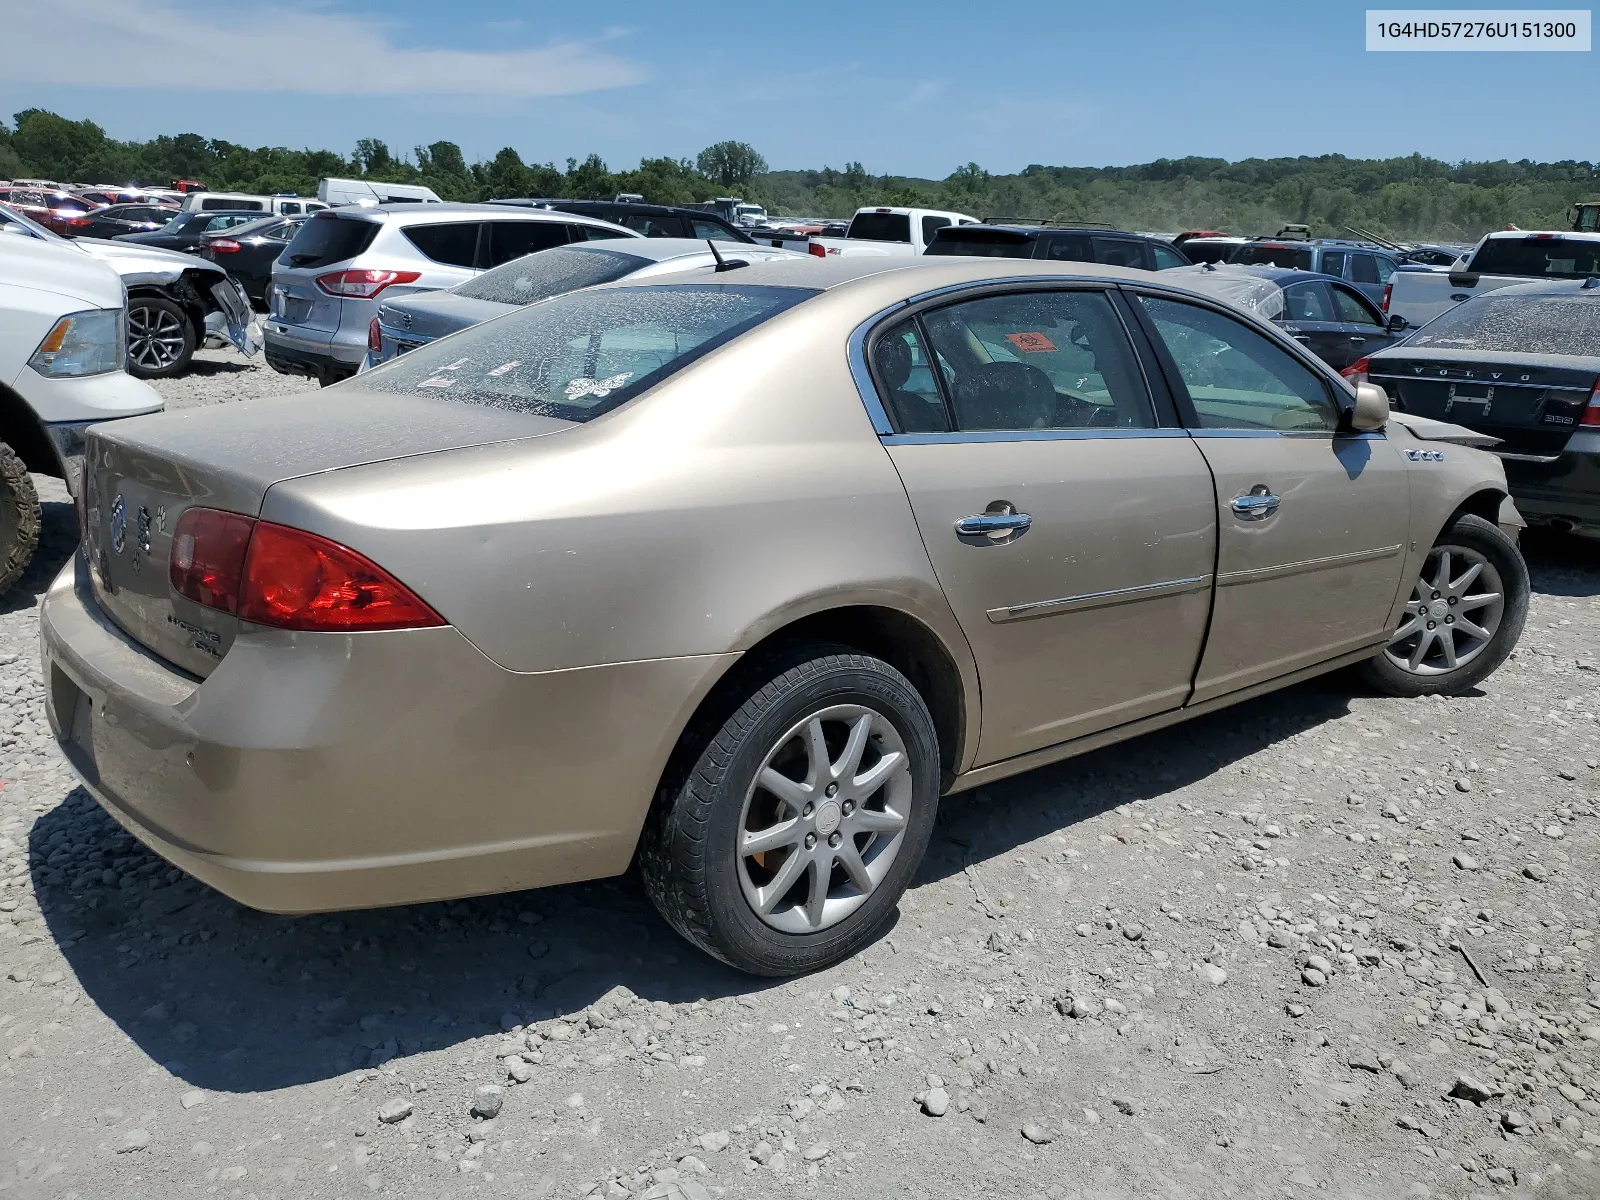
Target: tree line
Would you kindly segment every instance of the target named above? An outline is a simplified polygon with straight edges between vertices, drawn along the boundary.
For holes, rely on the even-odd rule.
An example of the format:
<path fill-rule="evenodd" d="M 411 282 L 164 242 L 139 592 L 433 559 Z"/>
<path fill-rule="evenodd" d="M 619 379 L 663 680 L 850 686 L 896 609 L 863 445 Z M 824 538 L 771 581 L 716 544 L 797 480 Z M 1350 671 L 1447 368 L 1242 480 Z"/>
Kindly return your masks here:
<path fill-rule="evenodd" d="M 1141 230 L 1215 229 L 1267 234 L 1290 222 L 1308 224 L 1317 235 L 1341 235 L 1354 226 L 1398 238 L 1470 240 L 1499 227 L 1564 228 L 1571 203 L 1600 191 L 1600 167 L 1589 161 L 1445 162 L 1419 155 L 1377 160 L 1331 155 L 1242 160 L 1181 157 L 1121 168 L 1029 166 L 1017 174 L 995 175 L 971 162 L 940 180 L 873 174 L 857 161 L 840 170 L 773 171 L 748 144 L 728 140 L 707 148 L 694 159 L 646 158 L 634 169 L 614 170 L 596 154 L 564 164 L 527 162 L 511 146 L 470 165 L 457 144 L 442 140 L 399 155 L 379 139 L 360 139 L 348 157 L 331 150 L 247 147 L 186 132 L 141 142 L 112 140 L 97 124 L 31 108 L 0 124 L 0 178 L 38 177 L 77 182 L 167 184 L 178 178 L 196 179 L 217 190 L 314 193 L 318 180 L 331 176 L 425 184 L 450 201 L 525 196 L 600 199 L 633 192 L 655 203 L 686 204 L 730 193 L 764 205 L 773 215 L 843 217 L 865 205 L 911 205 L 960 211 L 979 217 L 1094 222 Z"/>

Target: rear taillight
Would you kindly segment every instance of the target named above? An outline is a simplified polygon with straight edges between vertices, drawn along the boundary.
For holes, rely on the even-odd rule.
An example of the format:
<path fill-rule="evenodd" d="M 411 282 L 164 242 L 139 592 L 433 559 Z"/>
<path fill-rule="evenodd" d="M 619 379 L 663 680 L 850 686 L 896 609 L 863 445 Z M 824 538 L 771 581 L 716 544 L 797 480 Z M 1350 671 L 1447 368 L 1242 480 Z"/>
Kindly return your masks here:
<path fill-rule="evenodd" d="M 355 632 L 443 626 L 445 621 L 402 583 L 353 550 L 311 533 L 218 510 L 192 507 L 181 516 L 174 537 L 169 573 L 174 590 L 204 606 L 235 614 L 243 621 L 286 629 L 317 632 Z"/>
<path fill-rule="evenodd" d="M 813 242 L 808 244 L 808 251 L 811 255 L 825 258 L 828 252 L 826 248 L 819 244 Z"/>
<path fill-rule="evenodd" d="M 55 223 L 64 228 L 81 228 L 89 226 L 91 222 L 89 218 L 85 216 L 58 215 Z"/>
<path fill-rule="evenodd" d="M 1600 380 L 1597 381 L 1580 422 L 1581 425 L 1592 427 L 1600 426 Z"/>
<path fill-rule="evenodd" d="M 1393 287 L 1392 282 L 1384 285 L 1382 296 L 1381 307 L 1384 312 L 1388 313 Z"/>
<path fill-rule="evenodd" d="M 206 243 L 207 248 L 218 253 L 231 253 L 240 251 L 242 247 L 236 240 L 223 238 L 217 238 Z"/>
<path fill-rule="evenodd" d="M 1370 361 L 1369 357 L 1362 357 L 1339 372 L 1342 376 L 1353 384 L 1367 383 Z"/>
<path fill-rule="evenodd" d="M 375 354 L 380 353 L 382 348 L 382 340 L 381 327 L 378 319 L 375 315 L 369 322 L 368 338 L 367 343 L 369 351 Z"/>
<path fill-rule="evenodd" d="M 327 294 L 339 297 L 374 298 L 390 285 L 412 283 L 421 277 L 419 272 L 364 269 L 335 272 L 316 277 L 316 285 Z"/>
<path fill-rule="evenodd" d="M 255 521 L 247 516 L 196 506 L 185 511 L 179 520 L 174 534 L 169 564 L 169 580 L 175 591 L 200 605 L 236 614 L 246 553 Z"/>

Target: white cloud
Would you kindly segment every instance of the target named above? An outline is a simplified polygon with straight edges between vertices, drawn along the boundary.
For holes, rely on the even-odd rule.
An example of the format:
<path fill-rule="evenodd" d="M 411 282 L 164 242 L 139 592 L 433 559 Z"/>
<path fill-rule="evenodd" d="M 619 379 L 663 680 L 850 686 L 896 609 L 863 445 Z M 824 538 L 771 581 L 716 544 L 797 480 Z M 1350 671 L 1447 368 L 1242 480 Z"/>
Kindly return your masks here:
<path fill-rule="evenodd" d="M 268 7 L 189 10 L 167 0 L 75 0 L 68 10 L 27 2 L 11 7 L 0 23 L 0 77 L 12 83 L 256 93 L 271 92 L 332 95 L 443 94 L 530 97 L 595 91 L 639 82 L 645 74 L 637 64 L 581 41 L 490 51 L 401 47 L 391 40 L 392 25 L 374 17 Z"/>

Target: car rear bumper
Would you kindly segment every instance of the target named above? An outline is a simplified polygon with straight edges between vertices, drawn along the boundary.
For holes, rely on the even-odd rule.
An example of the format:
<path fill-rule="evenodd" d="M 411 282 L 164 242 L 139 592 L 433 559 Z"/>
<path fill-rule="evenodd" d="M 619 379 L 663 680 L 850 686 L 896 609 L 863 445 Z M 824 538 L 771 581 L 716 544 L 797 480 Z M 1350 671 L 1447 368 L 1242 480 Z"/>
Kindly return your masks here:
<path fill-rule="evenodd" d="M 173 668 L 125 636 L 94 603 L 80 557 L 57 577 L 40 606 L 41 652 L 50 724 L 66 756 L 98 802 L 135 836 L 170 862 L 248 906 L 284 914 L 379 906 L 530 888 L 616 874 L 627 869 L 643 819 L 678 731 L 725 665 L 725 655 L 658 660 L 536 674 L 515 674 L 492 663 L 453 628 L 350 635 L 309 635 L 248 628 L 204 682 Z"/>
<path fill-rule="evenodd" d="M 1552 460 L 1536 460 L 1502 455 L 1509 490 L 1519 509 L 1532 525 L 1550 525 L 1582 532 L 1600 533 L 1600 431 L 1580 430 L 1569 439 L 1566 450 Z"/>
<path fill-rule="evenodd" d="M 323 330 L 314 330 L 285 323 L 268 315 L 263 322 L 263 340 L 268 364 L 280 373 L 316 376 L 330 374 L 341 377 L 355 373 L 367 353 L 367 330 L 363 323 L 359 338 L 343 329 L 336 333 Z"/>

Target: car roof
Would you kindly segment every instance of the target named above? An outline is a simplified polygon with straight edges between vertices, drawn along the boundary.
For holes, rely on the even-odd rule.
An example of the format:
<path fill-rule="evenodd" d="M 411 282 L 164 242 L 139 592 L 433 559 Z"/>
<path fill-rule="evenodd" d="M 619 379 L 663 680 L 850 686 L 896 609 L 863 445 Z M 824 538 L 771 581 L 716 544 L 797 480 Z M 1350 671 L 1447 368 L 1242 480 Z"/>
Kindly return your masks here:
<path fill-rule="evenodd" d="M 1593 241 L 1600 240 L 1600 231 L 1595 232 L 1566 230 L 1562 231 L 1550 231 L 1506 230 L 1490 232 L 1487 236 L 1487 240 L 1555 240 L 1559 239 L 1570 240 Z"/>
<path fill-rule="evenodd" d="M 625 244 L 617 245 L 624 239 L 608 239 L 570 244 L 561 248 L 569 251 L 622 253 L 642 260 L 663 261 L 688 255 L 711 253 L 707 239 L 643 237 L 625 240 Z M 725 242 L 718 246 L 718 251 L 726 258 L 735 258 L 755 250 L 771 248 L 752 246 L 740 243 Z"/>
<path fill-rule="evenodd" d="M 722 276 L 718 283 L 831 290 L 852 289 L 858 285 L 867 290 L 901 293 L 901 299 L 941 287 L 1008 279 L 1070 280 L 1077 279 L 1103 280 L 1161 286 L 1158 275 L 1142 270 L 1079 262 L 976 258 L 953 256 L 910 256 L 842 255 L 823 258 L 796 255 L 792 258 L 754 263 Z M 607 287 L 632 286 L 626 279 Z M 654 283 L 658 280 L 645 277 L 637 286 Z"/>
<path fill-rule="evenodd" d="M 1280 267 L 1268 264 L 1227 264 L 1230 271 L 1250 275 L 1267 280 L 1281 288 L 1301 281 L 1334 282 L 1344 282 L 1337 277 L 1321 273 L 1292 268 Z"/>
<path fill-rule="evenodd" d="M 1600 303 L 1600 277 L 1584 279 L 1543 280 L 1497 288 L 1481 295 L 1476 299 L 1526 297 L 1546 295 L 1551 296 L 1574 295 L 1593 298 Z"/>
<path fill-rule="evenodd" d="M 337 214 L 338 219 L 377 217 L 387 223 L 415 224 L 445 222 L 465 216 L 482 217 L 492 215 L 504 219 L 570 223 L 574 221 L 611 228 L 624 228 L 580 213 L 565 213 L 547 209 L 482 203 L 429 203 L 425 204 L 410 204 L 367 206 L 347 206 L 323 211 Z M 635 231 L 624 230 L 630 236 L 635 236 Z"/>
<path fill-rule="evenodd" d="M 1163 240 L 1150 235 L 1120 230 L 1101 225 L 1082 225 L 1060 224 L 1038 225 L 1023 223 L 985 223 L 975 225 L 971 224 L 946 226 L 937 231 L 936 237 L 961 237 L 974 230 L 995 230 L 1035 239 L 1047 234 L 1073 233 L 1144 240 Z"/>

